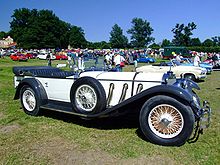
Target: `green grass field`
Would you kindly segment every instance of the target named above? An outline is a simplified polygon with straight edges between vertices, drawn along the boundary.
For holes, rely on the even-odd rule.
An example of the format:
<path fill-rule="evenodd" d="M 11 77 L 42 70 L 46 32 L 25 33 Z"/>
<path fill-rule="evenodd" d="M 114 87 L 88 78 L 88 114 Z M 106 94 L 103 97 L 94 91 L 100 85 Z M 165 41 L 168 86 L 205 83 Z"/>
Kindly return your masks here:
<path fill-rule="evenodd" d="M 160 164 L 178 164 L 197 165 L 205 164 L 216 165 L 220 164 L 220 76 L 220 72 L 214 72 L 203 82 L 199 82 L 201 90 L 197 92 L 203 101 L 205 99 L 211 103 L 212 111 L 212 122 L 210 128 L 206 130 L 196 143 L 187 143 L 180 147 L 169 147 L 159 146 L 143 140 L 139 132 L 137 121 L 131 118 L 124 117 L 94 121 L 90 121 L 84 120 L 72 115 L 48 111 L 45 111 L 42 116 L 34 117 L 26 115 L 21 108 L 19 100 L 13 100 L 15 90 L 13 86 L 13 79 L 12 66 L 48 65 L 46 61 L 34 59 L 27 62 L 14 62 L 7 57 L 3 59 L 0 57 L 0 164 L 14 164 L 18 165 L 31 164 L 119 164 L 151 164 L 155 165 Z M 125 66 L 124 71 L 131 71 L 134 66 Z M 52 64 L 54 66 L 58 63 L 66 63 L 66 61 L 53 61 Z"/>

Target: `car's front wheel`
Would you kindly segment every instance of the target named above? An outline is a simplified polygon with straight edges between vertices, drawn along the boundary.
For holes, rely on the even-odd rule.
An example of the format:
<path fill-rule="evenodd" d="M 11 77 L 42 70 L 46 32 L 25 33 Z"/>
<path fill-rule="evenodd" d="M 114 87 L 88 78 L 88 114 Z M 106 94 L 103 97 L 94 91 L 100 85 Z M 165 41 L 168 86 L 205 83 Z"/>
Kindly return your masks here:
<path fill-rule="evenodd" d="M 169 96 L 159 95 L 160 96 L 155 96 L 150 99 L 146 101 L 141 110 L 139 118 L 140 126 L 141 129 L 146 138 L 151 142 L 156 144 L 168 146 L 179 146 L 184 144 L 189 138 L 192 133 L 194 126 L 195 119 L 191 108 L 187 106 L 175 99 Z"/>
<path fill-rule="evenodd" d="M 20 94 L 20 99 L 22 107 L 25 113 L 29 115 L 36 116 L 40 113 L 39 99 L 36 94 L 34 90 L 29 86 L 28 85 L 24 85 L 21 89 Z"/>

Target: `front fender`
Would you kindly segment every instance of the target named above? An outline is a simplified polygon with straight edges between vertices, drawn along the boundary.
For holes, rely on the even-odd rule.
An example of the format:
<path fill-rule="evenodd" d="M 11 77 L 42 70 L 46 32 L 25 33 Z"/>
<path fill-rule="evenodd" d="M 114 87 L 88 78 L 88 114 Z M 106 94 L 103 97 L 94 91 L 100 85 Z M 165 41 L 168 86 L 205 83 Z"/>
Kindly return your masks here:
<path fill-rule="evenodd" d="M 182 102 L 186 102 L 190 105 L 193 100 L 192 97 L 193 97 L 191 93 L 189 91 L 185 90 L 182 88 L 177 86 L 165 84 L 161 85 L 155 86 L 146 90 L 141 92 L 141 93 L 137 95 L 138 98 L 142 98 L 144 97 L 149 98 L 158 95 L 168 95 L 173 97 L 178 100 Z"/>
<path fill-rule="evenodd" d="M 24 85 L 28 85 L 29 86 L 33 89 L 37 96 L 40 100 L 39 101 L 40 105 L 42 105 L 47 104 L 48 100 L 48 98 L 45 90 L 42 84 L 37 79 L 31 78 L 26 78 L 22 80 L 19 84 L 16 89 L 16 94 L 15 92 L 14 100 L 19 99 L 20 93 L 21 90 Z"/>
<path fill-rule="evenodd" d="M 108 109 L 116 109 L 129 105 L 135 105 L 135 107 L 140 106 L 141 106 L 149 99 L 155 96 L 159 95 L 163 95 L 172 97 L 183 103 L 191 106 L 192 107 L 193 100 L 193 96 L 189 91 L 185 90 L 182 88 L 177 86 L 165 84 L 161 84 L 163 85 L 158 85 L 145 90 L 132 97 L 131 97 L 126 100 L 125 100 L 119 104 L 116 105 Z"/>
<path fill-rule="evenodd" d="M 111 107 L 104 111 L 100 113 L 89 117 L 93 117 L 98 116 L 100 117 L 108 115 L 114 114 L 113 112 L 123 113 L 126 112 L 127 109 L 122 107 L 129 107 L 130 110 L 136 109 L 141 110 L 138 108 L 141 108 L 147 100 L 153 97 L 158 95 L 162 95 L 169 96 L 175 99 L 176 99 L 186 105 L 188 105 L 192 107 L 192 101 L 193 103 L 192 95 L 189 91 L 185 90 L 182 88 L 177 86 L 165 84 L 161 84 L 163 85 L 158 85 L 145 90 L 131 97 L 112 107 Z"/>

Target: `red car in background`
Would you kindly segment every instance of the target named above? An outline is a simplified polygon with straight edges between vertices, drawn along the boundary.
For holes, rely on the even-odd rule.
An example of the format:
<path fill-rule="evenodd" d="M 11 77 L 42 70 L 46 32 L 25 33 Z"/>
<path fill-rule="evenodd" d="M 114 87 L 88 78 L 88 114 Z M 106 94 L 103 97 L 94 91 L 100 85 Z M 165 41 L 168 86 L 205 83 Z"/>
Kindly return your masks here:
<path fill-rule="evenodd" d="M 26 53 L 25 55 L 28 59 L 32 59 L 36 58 L 36 55 L 35 55 L 31 53 Z"/>
<path fill-rule="evenodd" d="M 28 59 L 25 55 L 20 53 L 18 53 L 10 55 L 10 58 L 14 61 L 27 61 Z"/>
<path fill-rule="evenodd" d="M 67 60 L 68 58 L 66 55 L 62 54 L 56 54 L 55 57 L 56 55 L 56 60 Z"/>

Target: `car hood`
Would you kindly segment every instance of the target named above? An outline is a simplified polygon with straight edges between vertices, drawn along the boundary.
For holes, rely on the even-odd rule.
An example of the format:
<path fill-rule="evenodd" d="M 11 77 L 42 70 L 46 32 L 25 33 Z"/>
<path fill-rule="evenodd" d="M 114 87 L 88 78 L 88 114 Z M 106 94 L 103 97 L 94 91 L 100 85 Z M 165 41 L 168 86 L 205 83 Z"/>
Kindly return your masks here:
<path fill-rule="evenodd" d="M 150 81 L 161 82 L 163 81 L 163 77 L 164 73 L 157 73 L 153 74 L 149 72 L 147 73 L 138 73 L 138 74 L 135 72 L 112 72 L 94 71 L 90 71 L 86 72 L 82 72 L 80 75 L 80 77 L 84 77 L 87 76 L 95 78 L 100 80 L 104 80 L 123 81 L 133 81 L 135 77 L 135 80 L 144 81 Z"/>

